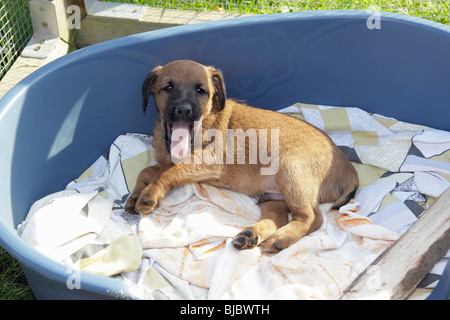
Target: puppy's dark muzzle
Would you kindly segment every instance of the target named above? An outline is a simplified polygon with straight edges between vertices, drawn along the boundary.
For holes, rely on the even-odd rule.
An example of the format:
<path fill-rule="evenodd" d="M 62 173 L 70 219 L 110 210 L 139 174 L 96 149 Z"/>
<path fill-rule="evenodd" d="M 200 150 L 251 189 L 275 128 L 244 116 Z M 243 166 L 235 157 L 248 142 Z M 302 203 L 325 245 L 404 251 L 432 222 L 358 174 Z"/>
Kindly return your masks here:
<path fill-rule="evenodd" d="M 174 108 L 174 118 L 178 120 L 187 120 L 192 116 L 193 110 L 191 105 L 189 104 L 182 104 Z"/>
<path fill-rule="evenodd" d="M 199 119 L 199 114 L 198 109 L 195 104 L 187 102 L 182 102 L 173 105 L 165 110 L 165 119 L 167 123 L 172 123 L 180 121 L 186 122 L 192 125 L 195 121 Z"/>

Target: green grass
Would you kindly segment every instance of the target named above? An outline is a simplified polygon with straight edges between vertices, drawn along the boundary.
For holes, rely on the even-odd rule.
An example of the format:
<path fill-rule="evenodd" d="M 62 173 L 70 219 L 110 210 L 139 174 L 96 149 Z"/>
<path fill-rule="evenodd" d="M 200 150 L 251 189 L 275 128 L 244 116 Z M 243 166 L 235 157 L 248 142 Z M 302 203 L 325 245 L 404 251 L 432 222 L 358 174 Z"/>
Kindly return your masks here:
<path fill-rule="evenodd" d="M 0 300 L 27 300 L 34 299 L 32 292 L 28 285 L 27 281 L 18 261 L 5 252 L 4 249 L 0 248 Z"/>
<path fill-rule="evenodd" d="M 114 2 L 124 2 L 159 7 L 188 10 L 203 11 L 219 11 L 234 12 L 256 14 L 266 14 L 297 11 L 347 9 L 376 10 L 399 13 L 423 18 L 446 24 L 450 24 L 450 0 L 133 0 L 129 1 L 119 0 L 107 0 Z"/>

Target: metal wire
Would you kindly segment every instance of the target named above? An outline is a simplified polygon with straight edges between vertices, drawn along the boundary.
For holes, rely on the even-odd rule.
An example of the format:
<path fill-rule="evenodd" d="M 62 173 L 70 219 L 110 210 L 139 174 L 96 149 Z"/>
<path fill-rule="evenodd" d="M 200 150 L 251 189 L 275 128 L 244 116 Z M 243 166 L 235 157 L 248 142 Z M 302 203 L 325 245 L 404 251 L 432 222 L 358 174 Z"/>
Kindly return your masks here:
<path fill-rule="evenodd" d="M 0 79 L 3 77 L 19 55 L 22 50 L 30 39 L 33 33 L 31 19 L 28 7 L 28 0 L 1 0 L 0 3 Z"/>

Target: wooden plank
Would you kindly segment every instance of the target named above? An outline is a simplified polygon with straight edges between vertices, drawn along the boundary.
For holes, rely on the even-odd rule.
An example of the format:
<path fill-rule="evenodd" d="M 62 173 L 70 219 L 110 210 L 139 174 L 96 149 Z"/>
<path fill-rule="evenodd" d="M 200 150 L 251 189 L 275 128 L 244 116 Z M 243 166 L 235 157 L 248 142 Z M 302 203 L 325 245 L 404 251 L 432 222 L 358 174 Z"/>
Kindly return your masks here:
<path fill-rule="evenodd" d="M 244 14 L 234 13 L 208 12 L 201 12 L 165 9 L 161 8 L 145 8 L 142 14 L 126 15 L 127 11 L 127 6 L 122 6 L 115 10 L 111 9 L 100 12 L 96 14 L 89 14 L 81 20 L 81 29 L 76 31 L 75 40 L 76 46 L 80 48 L 101 42 L 138 33 L 176 26 L 211 21 L 229 19 L 244 16 Z M 119 11 L 124 9 L 124 12 Z"/>
<path fill-rule="evenodd" d="M 60 38 L 66 42 L 70 44 L 72 40 L 75 29 L 69 23 L 69 19 L 71 24 L 73 24 L 73 19 L 83 18 L 86 14 L 86 10 L 84 0 L 60 0 L 55 2 L 57 18 L 59 29 Z M 78 7 L 79 13 L 79 17 L 72 16 L 77 13 L 74 12 L 66 12 L 70 6 L 74 6 Z"/>
<path fill-rule="evenodd" d="M 416 287 L 418 283 L 422 280 L 435 264 L 448 250 L 450 246 L 450 187 L 439 197 L 431 207 L 424 212 L 418 221 L 393 245 L 379 256 L 346 290 L 341 298 L 345 300 L 354 299 L 405 299 Z"/>
<path fill-rule="evenodd" d="M 145 22 L 181 25 L 198 23 L 212 21 L 222 20 L 248 16 L 251 14 L 234 13 L 220 12 L 203 12 L 195 11 L 179 10 L 175 10 L 160 8 L 153 8 L 147 7 L 145 11 L 142 15 L 139 20 Z"/>
<path fill-rule="evenodd" d="M 136 20 L 110 17 L 92 16 L 87 15 L 81 22 L 81 29 L 76 31 L 75 38 L 75 44 L 77 48 L 82 48 L 94 44 L 122 37 L 138 33 L 174 26 L 176 24 L 165 24 L 146 22 L 140 22 Z"/>
<path fill-rule="evenodd" d="M 0 98 L 8 92 L 12 88 L 18 83 L 26 77 L 44 65 L 66 54 L 69 50 L 69 44 L 59 39 L 54 49 L 50 52 L 49 56 L 45 59 L 31 58 L 26 58 L 21 56 L 16 60 L 11 68 L 7 73 L 2 79 L 0 83 Z"/>
<path fill-rule="evenodd" d="M 74 48 L 71 48 L 72 37 L 74 29 L 68 26 L 68 20 L 69 16 L 67 12 L 67 7 L 71 5 L 78 6 L 80 9 L 80 18 L 86 15 L 86 10 L 84 4 L 84 0 L 59 0 L 55 2 L 56 17 L 59 31 L 59 39 L 57 40 L 55 45 L 46 57 L 42 59 L 29 57 L 19 56 L 11 68 L 3 78 L 0 83 L 0 98 L 4 96 L 7 92 L 22 80 L 35 71 L 46 64 L 70 52 Z M 32 42 L 31 39 L 27 46 L 29 47 Z"/>

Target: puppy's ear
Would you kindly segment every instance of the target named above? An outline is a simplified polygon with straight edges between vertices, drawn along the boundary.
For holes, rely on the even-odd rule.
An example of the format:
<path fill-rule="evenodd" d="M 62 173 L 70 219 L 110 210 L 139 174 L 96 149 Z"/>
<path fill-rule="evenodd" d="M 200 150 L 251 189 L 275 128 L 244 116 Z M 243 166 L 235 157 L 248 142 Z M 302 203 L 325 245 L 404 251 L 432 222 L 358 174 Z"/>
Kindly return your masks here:
<path fill-rule="evenodd" d="M 154 92 L 154 86 L 158 77 L 159 71 L 162 67 L 158 66 L 153 69 L 149 74 L 143 84 L 142 88 L 143 104 L 143 108 L 144 112 L 146 111 L 149 95 Z"/>
<path fill-rule="evenodd" d="M 213 67 L 209 67 L 210 75 L 214 89 L 213 104 L 213 106 L 216 106 L 218 111 L 223 110 L 224 106 L 225 108 L 226 99 L 227 99 L 226 95 L 226 91 L 225 84 L 223 78 L 222 71 L 218 70 Z"/>

